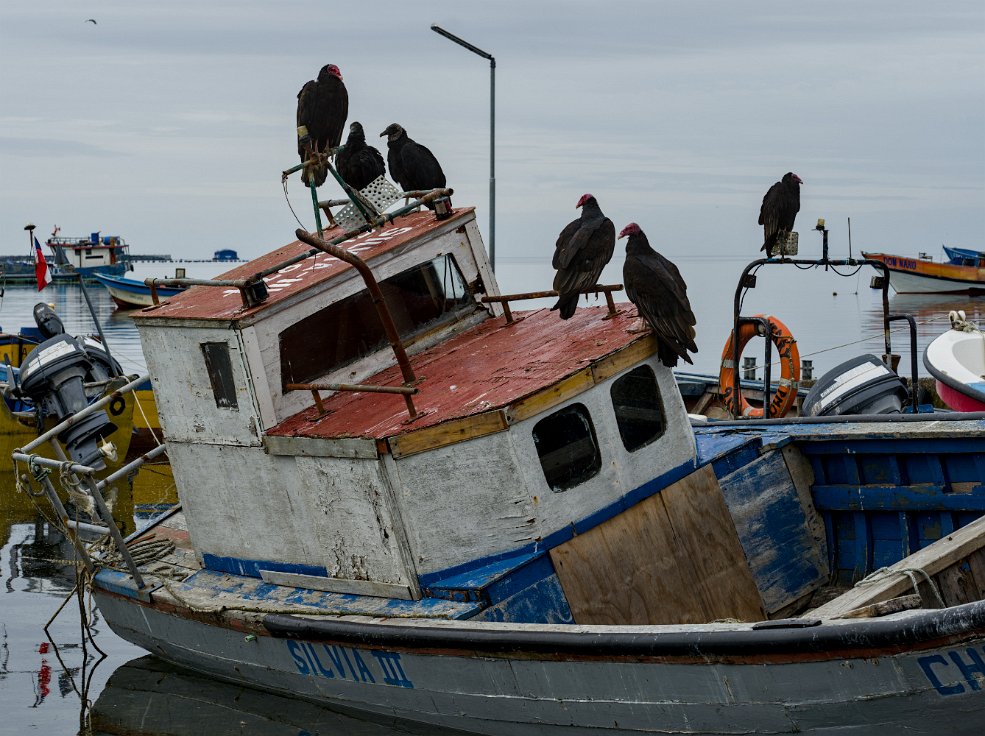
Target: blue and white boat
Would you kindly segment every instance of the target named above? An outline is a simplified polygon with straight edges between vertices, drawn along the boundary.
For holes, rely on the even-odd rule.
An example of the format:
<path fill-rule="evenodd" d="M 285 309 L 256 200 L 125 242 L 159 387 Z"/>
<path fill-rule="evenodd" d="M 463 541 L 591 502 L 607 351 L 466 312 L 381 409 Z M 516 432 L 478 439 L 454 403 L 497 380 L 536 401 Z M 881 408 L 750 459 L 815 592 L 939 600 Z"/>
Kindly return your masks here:
<path fill-rule="evenodd" d="M 167 660 L 208 675 L 293 698 L 486 734 L 835 733 L 982 733 L 985 718 L 985 415 L 903 414 L 712 422 L 687 415 L 673 372 L 658 360 L 652 335 L 629 331 L 636 313 L 631 306 L 581 308 L 567 321 L 548 310 L 511 311 L 487 259 L 473 209 L 409 212 L 406 208 L 372 228 L 309 234 L 228 273 L 214 286 L 197 285 L 136 317 L 181 505 L 129 539 L 116 556 L 95 558 L 92 588 L 103 617 L 117 634 Z M 57 428 L 40 439 L 57 441 Z"/>
<path fill-rule="evenodd" d="M 99 273 L 94 273 L 93 278 L 105 287 L 118 307 L 122 309 L 129 309 L 152 306 L 155 302 L 151 287 L 147 286 L 143 281 Z M 156 286 L 158 300 L 170 298 L 184 291 L 185 287 L 178 287 Z"/>

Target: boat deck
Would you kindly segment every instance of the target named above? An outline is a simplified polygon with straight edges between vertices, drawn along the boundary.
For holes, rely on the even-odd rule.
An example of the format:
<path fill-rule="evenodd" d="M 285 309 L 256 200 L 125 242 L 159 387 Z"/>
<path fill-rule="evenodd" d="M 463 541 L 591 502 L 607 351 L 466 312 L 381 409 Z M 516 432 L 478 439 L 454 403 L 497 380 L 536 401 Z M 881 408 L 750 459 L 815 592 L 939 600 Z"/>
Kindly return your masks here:
<path fill-rule="evenodd" d="M 505 428 L 520 401 L 537 396 L 538 392 L 564 392 L 566 379 L 583 388 L 633 364 L 655 352 L 655 342 L 648 332 L 629 332 L 637 313 L 631 308 L 608 320 L 605 307 L 579 309 L 570 320 L 560 320 L 555 312 L 545 309 L 519 313 L 516 321 L 507 325 L 502 318 L 491 318 L 461 334 L 410 358 L 418 380 L 419 393 L 412 398 L 419 415 L 411 421 L 402 398 L 391 394 L 339 392 L 322 401 L 326 412 L 322 417 L 314 407 L 299 412 L 267 431 L 266 435 L 287 437 L 383 439 L 456 419 L 482 415 Z M 402 386 L 400 370 L 396 365 L 362 382 L 380 386 Z"/>

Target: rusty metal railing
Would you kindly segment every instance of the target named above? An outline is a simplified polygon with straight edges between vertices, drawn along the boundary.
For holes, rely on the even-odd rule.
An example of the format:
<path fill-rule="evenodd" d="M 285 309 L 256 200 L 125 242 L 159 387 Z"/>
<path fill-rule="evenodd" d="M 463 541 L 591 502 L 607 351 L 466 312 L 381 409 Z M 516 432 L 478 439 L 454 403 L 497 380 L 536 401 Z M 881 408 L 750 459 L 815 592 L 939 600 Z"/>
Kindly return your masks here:
<path fill-rule="evenodd" d="M 509 304 L 512 301 L 516 301 L 555 297 L 560 294 L 554 290 L 503 295 L 488 295 L 481 298 L 481 303 L 500 303 L 503 307 L 506 324 L 512 324 L 514 321 Z M 612 293 L 623 290 L 623 284 L 616 284 L 612 285 L 599 285 L 578 291 L 579 294 L 604 294 L 607 303 L 608 313 L 604 319 L 610 319 L 619 313 L 612 297 Z"/>

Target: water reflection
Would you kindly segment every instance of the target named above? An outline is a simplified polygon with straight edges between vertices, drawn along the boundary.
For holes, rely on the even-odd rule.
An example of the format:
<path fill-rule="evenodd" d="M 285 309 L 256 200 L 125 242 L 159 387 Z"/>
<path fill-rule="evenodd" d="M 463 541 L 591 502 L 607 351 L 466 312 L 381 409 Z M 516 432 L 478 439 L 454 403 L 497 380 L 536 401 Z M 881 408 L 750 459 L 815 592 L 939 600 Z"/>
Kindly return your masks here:
<path fill-rule="evenodd" d="M 964 311 L 968 320 L 981 325 L 985 324 L 985 298 L 962 295 L 905 294 L 891 296 L 889 307 L 890 314 L 911 314 L 915 319 L 917 330 L 917 354 L 920 371 L 923 375 L 922 357 L 927 345 L 950 328 L 948 313 L 953 310 Z M 872 303 L 868 305 L 861 316 L 863 334 L 867 337 L 862 346 L 867 351 L 880 356 L 883 352 L 882 323 L 881 305 Z M 898 322 L 893 325 L 892 341 L 894 353 L 907 356 L 909 352 L 909 329 L 905 322 Z"/>
<path fill-rule="evenodd" d="M 144 656 L 120 666 L 111 676 L 92 708 L 90 721 L 95 734 L 117 734 L 159 736 L 165 734 L 227 736 L 308 736 L 344 734 L 348 736 L 392 736 L 408 734 L 458 735 L 463 732 L 392 720 L 370 721 L 361 716 L 347 715 L 308 703 L 213 680 L 174 667 L 152 656 Z"/>

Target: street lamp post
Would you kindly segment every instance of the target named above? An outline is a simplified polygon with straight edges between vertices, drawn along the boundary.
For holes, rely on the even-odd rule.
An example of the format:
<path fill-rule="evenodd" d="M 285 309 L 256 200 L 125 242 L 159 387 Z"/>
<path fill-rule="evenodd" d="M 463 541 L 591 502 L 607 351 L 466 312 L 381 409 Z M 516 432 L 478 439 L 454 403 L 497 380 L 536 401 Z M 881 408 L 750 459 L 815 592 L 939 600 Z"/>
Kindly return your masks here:
<path fill-rule="evenodd" d="M 493 56 L 468 42 L 436 25 L 432 24 L 430 29 L 482 57 L 489 60 L 490 64 L 490 148 L 489 217 L 489 255 L 491 268 L 495 269 L 495 74 L 496 62 Z"/>

